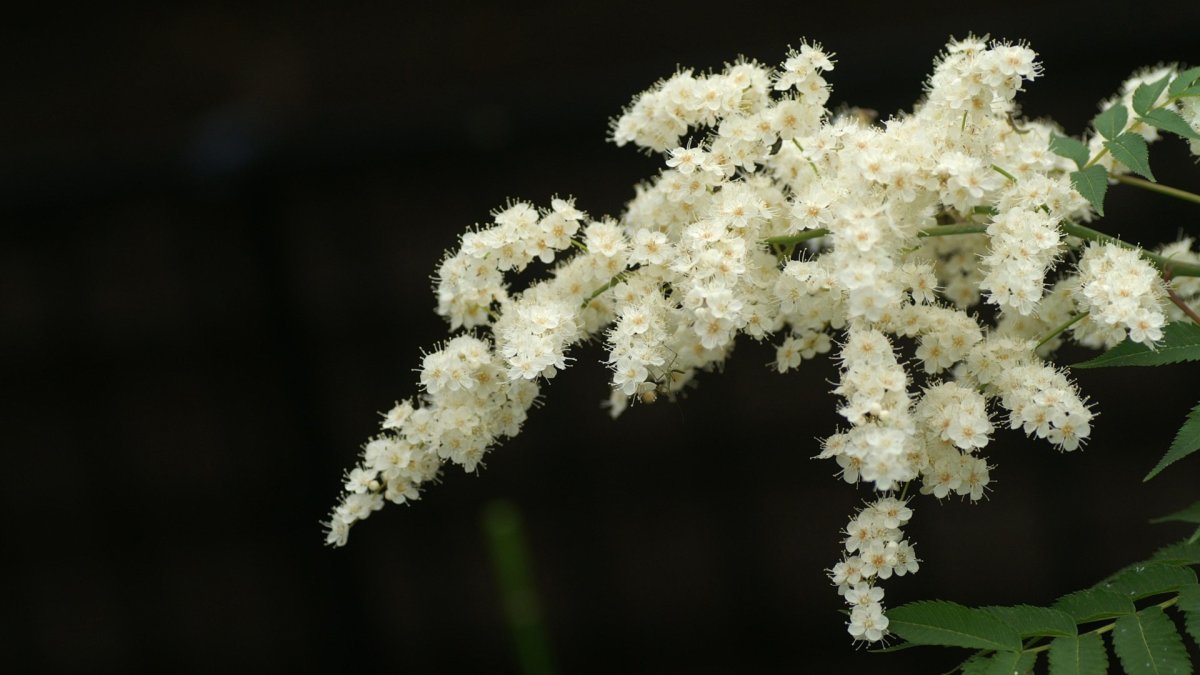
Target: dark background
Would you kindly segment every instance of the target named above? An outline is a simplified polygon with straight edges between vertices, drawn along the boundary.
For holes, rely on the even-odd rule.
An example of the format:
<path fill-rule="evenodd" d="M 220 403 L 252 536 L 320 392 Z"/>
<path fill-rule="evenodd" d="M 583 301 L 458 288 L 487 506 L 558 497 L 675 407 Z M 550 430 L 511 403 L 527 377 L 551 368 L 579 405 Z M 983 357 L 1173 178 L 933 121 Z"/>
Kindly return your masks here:
<path fill-rule="evenodd" d="M 357 527 L 347 549 L 323 549 L 320 526 L 379 411 L 415 392 L 419 353 L 447 334 L 430 292 L 430 273 L 459 233 L 513 196 L 545 205 L 553 194 L 572 194 L 591 215 L 616 214 L 658 161 L 605 143 L 606 123 L 635 94 L 680 64 L 709 69 L 742 54 L 773 64 L 805 36 L 838 53 L 832 99 L 888 112 L 910 107 L 945 38 L 973 31 L 1032 42 L 1047 70 L 1021 99 L 1029 115 L 1054 117 L 1075 134 L 1132 69 L 1160 61 L 1200 61 L 1196 5 L 955 3 L 941 7 L 889 3 L 685 4 L 580 2 L 531 6 L 440 3 L 435 8 L 219 6 L 8 17 L 2 42 L 5 101 L 0 112 L 0 424 L 4 425 L 2 667 L 49 671 L 377 670 L 408 673 L 516 672 L 480 522 L 482 505 L 501 496 L 523 511 L 555 661 L 564 673 L 942 672 L 957 655 L 935 651 L 874 655 L 852 646 L 823 571 L 839 559 L 839 529 L 867 493 L 833 479 L 833 463 L 809 460 L 837 424 L 826 359 L 784 377 L 769 373 L 770 346 L 741 342 L 727 368 L 675 405 L 638 406 L 613 423 L 600 408 L 608 380 L 595 345 L 576 351 L 580 365 L 555 378 L 521 436 L 495 451 L 477 478 L 452 471 L 411 508 L 389 507 Z M 1066 455 L 1005 430 L 987 450 L 996 483 L 984 504 L 918 499 L 909 535 L 924 561 L 920 574 L 887 583 L 889 604 L 935 596 L 970 604 L 1047 602 L 1185 535 L 1186 529 L 1144 522 L 1192 502 L 1200 465 L 1193 457 L 1147 485 L 1141 482 L 1195 401 L 1197 366 L 1156 371 L 1087 371 L 1077 377 L 1101 413 L 1087 451 Z M 1115 186 L 1103 230 L 1151 243 L 1200 229 L 1195 208 Z M 1152 163 L 1162 181 L 1197 190 L 1197 169 L 1180 141 L 1153 146 Z"/>

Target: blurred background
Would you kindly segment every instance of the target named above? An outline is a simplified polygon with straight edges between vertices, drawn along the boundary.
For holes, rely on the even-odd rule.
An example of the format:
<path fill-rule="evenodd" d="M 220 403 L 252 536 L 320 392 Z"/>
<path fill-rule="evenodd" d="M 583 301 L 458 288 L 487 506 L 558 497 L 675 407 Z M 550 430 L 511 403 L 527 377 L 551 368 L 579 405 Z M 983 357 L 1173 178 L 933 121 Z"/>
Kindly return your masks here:
<path fill-rule="evenodd" d="M 358 667 L 409 673 L 515 673 L 517 666 L 480 518 L 486 503 L 507 498 L 521 514 L 554 662 L 562 673 L 945 672 L 956 654 L 916 650 L 880 656 L 853 647 L 824 571 L 839 559 L 839 530 L 867 493 L 833 478 L 833 464 L 809 459 L 836 425 L 830 363 L 820 359 L 783 378 L 769 371 L 770 345 L 740 343 L 724 373 L 708 375 L 684 401 L 634 407 L 614 423 L 601 408 L 608 380 L 595 345 L 576 351 L 579 365 L 555 378 L 521 436 L 495 451 L 478 477 L 451 471 L 412 508 L 389 507 L 358 527 L 346 549 L 324 549 L 321 526 L 346 471 L 392 401 L 415 394 L 420 352 L 448 334 L 433 310 L 430 273 L 460 232 L 512 197 L 545 204 L 553 194 L 570 194 L 592 215 L 617 214 L 658 161 L 605 142 L 607 123 L 637 93 L 677 67 L 717 68 L 741 54 L 775 65 L 805 36 L 838 53 L 831 100 L 890 112 L 911 107 L 946 37 L 973 32 L 1033 43 L 1046 70 L 1021 99 L 1028 116 L 1052 116 L 1076 134 L 1133 68 L 1161 61 L 1200 61 L 1197 5 L 1134 3 L 956 3 L 950 8 L 893 3 L 644 3 L 584 2 L 525 5 L 438 3 L 436 7 L 165 4 L 141 11 L 98 10 L 6 19 L 2 41 L 6 102 L 0 109 L 0 412 L 7 460 L 0 481 L 5 514 L 0 644 L 7 667 L 25 671 L 208 671 L 247 668 L 330 672 Z M 1140 479 L 1164 451 L 1195 400 L 1198 365 L 1156 371 L 1086 371 L 1076 377 L 1101 413 L 1087 451 L 1066 455 L 1007 431 L 989 448 L 995 489 L 981 505 L 920 498 L 908 534 L 924 561 L 920 574 L 887 584 L 889 605 L 933 596 L 969 604 L 1046 603 L 1186 535 L 1184 527 L 1144 523 L 1193 502 L 1200 466 L 1193 457 L 1145 485 Z M 1111 189 L 1105 231 L 1148 243 L 1200 232 L 1196 208 L 1122 186 Z M 1178 139 L 1153 146 L 1152 163 L 1160 181 L 1197 191 L 1197 168 Z"/>

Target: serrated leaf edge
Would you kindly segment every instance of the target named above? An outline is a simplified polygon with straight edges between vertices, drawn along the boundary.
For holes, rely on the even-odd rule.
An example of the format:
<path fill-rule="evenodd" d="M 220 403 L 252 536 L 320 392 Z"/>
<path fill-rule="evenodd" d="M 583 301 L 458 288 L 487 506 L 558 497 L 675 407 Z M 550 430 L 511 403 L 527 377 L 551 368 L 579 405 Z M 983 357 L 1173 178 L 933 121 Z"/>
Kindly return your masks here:
<path fill-rule="evenodd" d="M 1134 172 L 1153 182 L 1157 182 L 1149 165 L 1148 145 L 1143 137 L 1133 132 L 1125 132 L 1112 139 L 1104 141 L 1104 146 L 1108 148 L 1113 157 Z"/>
<path fill-rule="evenodd" d="M 1140 343 L 1134 343 L 1127 340 L 1104 353 L 1086 361 L 1070 365 L 1074 368 L 1119 367 L 1125 366 L 1148 367 L 1200 360 L 1200 328 L 1188 321 L 1179 321 L 1164 327 L 1164 340 L 1154 351 Z M 1192 358 L 1187 357 L 1177 360 L 1163 360 L 1148 364 L 1129 364 L 1118 362 L 1150 354 L 1161 355 L 1172 353 L 1180 350 L 1196 350 L 1196 355 Z M 1179 338 L 1188 340 L 1195 339 L 1196 341 L 1177 345 L 1167 344 L 1173 336 L 1167 332 L 1181 331 Z M 1132 349 L 1136 351 L 1113 355 L 1119 349 Z M 1109 361 L 1119 361 L 1114 365 L 1110 365 Z M 1195 336 L 1187 335 L 1194 332 Z"/>
<path fill-rule="evenodd" d="M 1177 432 L 1171 445 L 1165 454 L 1148 474 L 1144 480 L 1149 480 L 1171 465 L 1200 450 L 1200 402 L 1188 414 L 1183 424 Z"/>

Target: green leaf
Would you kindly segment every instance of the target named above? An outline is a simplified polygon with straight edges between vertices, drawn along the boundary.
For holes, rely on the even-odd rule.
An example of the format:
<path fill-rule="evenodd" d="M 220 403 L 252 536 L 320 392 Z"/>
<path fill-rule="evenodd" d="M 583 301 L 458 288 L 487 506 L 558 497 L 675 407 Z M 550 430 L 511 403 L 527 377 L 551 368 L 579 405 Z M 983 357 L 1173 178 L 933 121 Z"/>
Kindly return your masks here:
<path fill-rule="evenodd" d="M 1165 109 L 1157 109 L 1139 118 L 1148 124 L 1157 128 L 1189 139 L 1200 140 L 1200 136 L 1176 111 Z"/>
<path fill-rule="evenodd" d="M 1145 140 L 1139 133 L 1128 132 L 1120 135 L 1114 139 L 1105 141 L 1104 145 L 1108 148 L 1113 157 L 1136 173 L 1150 180 L 1155 181 L 1148 162 L 1148 147 Z"/>
<path fill-rule="evenodd" d="M 1118 102 L 1094 117 L 1093 124 L 1098 133 L 1106 139 L 1114 139 L 1123 131 L 1128 119 L 1128 113 L 1124 105 Z"/>
<path fill-rule="evenodd" d="M 1184 541 L 1162 548 L 1152 556 L 1151 561 L 1165 564 L 1186 565 L 1193 565 L 1200 564 L 1200 543 Z"/>
<path fill-rule="evenodd" d="M 1108 660 L 1102 637 L 1095 633 L 1089 633 L 1076 637 L 1058 637 L 1051 642 L 1048 658 L 1050 675 L 1092 675 L 1098 673 L 1106 673 L 1108 668 Z"/>
<path fill-rule="evenodd" d="M 1134 613 L 1135 608 L 1131 600 L 1125 595 L 1110 590 L 1094 588 L 1075 592 L 1062 597 L 1054 603 L 1053 607 L 1064 612 L 1074 618 L 1077 623 L 1083 623 L 1114 618 Z"/>
<path fill-rule="evenodd" d="M 889 631 L 910 642 L 926 645 L 938 645 L 1006 651 L 1017 651 L 1021 649 L 1021 641 L 1017 632 L 985 611 L 970 608 L 954 603 L 942 601 L 922 601 L 899 606 L 888 612 Z"/>
<path fill-rule="evenodd" d="M 1070 137 L 1060 136 L 1052 133 L 1049 145 L 1049 149 L 1054 153 L 1072 160 L 1077 166 L 1081 167 L 1086 164 L 1089 158 L 1089 153 L 1087 147 L 1080 141 Z"/>
<path fill-rule="evenodd" d="M 985 661 L 985 667 L 981 672 L 985 675 L 1006 675 L 1023 674 L 1031 672 L 1036 662 L 1037 653 L 1005 651 L 996 653 Z"/>
<path fill-rule="evenodd" d="M 1184 613 L 1185 627 L 1196 643 L 1200 646 L 1200 586 L 1190 586 L 1181 589 L 1177 606 Z"/>
<path fill-rule="evenodd" d="M 1129 366 L 1154 366 L 1200 360 L 1200 326 L 1189 321 L 1178 321 L 1166 325 L 1163 330 L 1164 338 L 1154 351 L 1142 343 L 1137 343 L 1127 340 L 1105 353 L 1087 361 L 1072 365 L 1072 368 L 1087 368 Z"/>
<path fill-rule="evenodd" d="M 1176 591 L 1184 586 L 1197 584 L 1196 573 L 1188 567 L 1183 567 L 1162 563 L 1138 563 L 1123 570 L 1101 584 L 1098 588 L 1119 593 L 1134 600 Z"/>
<path fill-rule="evenodd" d="M 1168 466 L 1200 449 L 1200 403 L 1190 411 L 1182 427 L 1180 428 L 1167 452 L 1158 463 L 1147 475 L 1144 480 L 1149 480 L 1159 473 Z"/>
<path fill-rule="evenodd" d="M 1179 97 L 1182 93 L 1200 80 L 1200 67 L 1196 67 L 1180 72 L 1170 84 L 1168 88 L 1168 97 L 1173 98 Z"/>
<path fill-rule="evenodd" d="M 1060 610 L 1049 608 L 1025 605 L 1005 606 L 986 607 L 982 609 L 1011 627 L 1023 638 L 1038 637 L 1073 636 L 1077 634 L 1076 623 L 1072 616 Z"/>
<path fill-rule="evenodd" d="M 1151 606 L 1135 614 L 1122 617 L 1116 621 L 1113 632 L 1114 649 L 1125 671 L 1131 675 L 1191 675 L 1191 665 L 1186 649 L 1171 619 L 1158 606 Z"/>
<path fill-rule="evenodd" d="M 1180 98 L 1187 97 L 1193 97 L 1200 96 L 1200 85 L 1194 85 L 1180 92 L 1178 95 Z"/>
<path fill-rule="evenodd" d="M 1103 166 L 1095 165 L 1087 168 L 1072 172 L 1070 176 L 1073 187 L 1094 207 L 1099 215 L 1104 216 L 1103 204 L 1108 185 L 1107 180 L 1107 171 Z"/>
<path fill-rule="evenodd" d="M 1135 112 L 1140 115 L 1145 115 L 1155 104 L 1159 96 L 1169 83 L 1170 77 L 1169 74 L 1152 83 L 1144 83 L 1139 85 L 1134 92 L 1132 99 L 1132 106 Z"/>
<path fill-rule="evenodd" d="M 977 653 L 964 662 L 959 666 L 962 675 L 987 675 L 987 670 L 990 664 L 991 659 L 982 655 Z"/>
<path fill-rule="evenodd" d="M 1200 524 L 1200 501 L 1199 501 L 1181 510 L 1168 515 L 1150 520 L 1150 524 L 1157 524 L 1165 522 L 1183 522 Z M 1192 411 L 1192 415 L 1197 414 L 1197 410 L 1200 410 L 1200 404 Z"/>

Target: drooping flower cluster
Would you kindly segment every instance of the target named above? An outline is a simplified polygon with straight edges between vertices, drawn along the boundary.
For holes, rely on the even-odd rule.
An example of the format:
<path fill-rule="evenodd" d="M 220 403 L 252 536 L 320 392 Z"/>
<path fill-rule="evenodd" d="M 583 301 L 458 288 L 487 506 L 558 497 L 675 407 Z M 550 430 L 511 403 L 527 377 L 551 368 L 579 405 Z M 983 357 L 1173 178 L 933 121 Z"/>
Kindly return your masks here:
<path fill-rule="evenodd" d="M 416 409 L 410 401 L 400 402 L 384 417 L 381 434 L 365 444 L 362 463 L 350 472 L 345 485 L 347 495 L 334 512 L 329 524 L 328 542 L 341 545 L 345 543 L 350 525 L 382 507 L 385 500 L 399 505 L 417 499 L 421 484 L 435 477 L 444 461 L 452 461 L 470 471 L 476 467 L 487 448 L 502 438 L 515 435 L 537 395 L 538 387 L 534 381 L 506 378 L 502 362 L 486 342 L 469 335 L 459 335 L 423 358 L 420 380 L 425 392 L 423 405 Z"/>
<path fill-rule="evenodd" d="M 835 457 L 847 482 L 870 481 L 878 491 L 888 491 L 916 477 L 918 467 L 913 464 L 913 455 L 921 453 L 915 442 L 915 426 L 909 411 L 911 401 L 907 391 L 909 380 L 907 373 L 897 361 L 890 342 L 881 332 L 871 329 L 858 329 L 852 326 L 840 355 L 843 365 L 841 381 L 834 392 L 847 400 L 838 412 L 853 425 L 849 430 L 827 439 L 821 457 Z"/>
<path fill-rule="evenodd" d="M 848 632 L 857 639 L 879 641 L 886 633 L 888 619 L 883 613 L 884 589 L 874 582 L 878 580 L 918 572 L 919 561 L 911 544 L 902 538 L 901 528 L 910 520 L 913 512 L 904 501 L 891 497 L 884 497 L 868 505 L 857 513 L 846 527 L 844 545 L 846 557 L 831 570 L 831 579 L 851 609 Z"/>
<path fill-rule="evenodd" d="M 612 375 L 609 405 L 615 417 L 632 403 L 671 397 L 728 358 L 739 335 L 774 340 L 779 373 L 836 348 L 841 370 L 834 392 L 848 426 L 824 439 L 819 457 L 835 460 L 841 478 L 881 493 L 847 525 L 844 555 L 829 574 L 852 610 L 848 630 L 854 638 L 876 642 L 888 634 L 881 581 L 918 570 L 917 557 L 899 529 L 910 519 L 909 488 L 936 497 L 984 498 L 993 468 L 984 453 L 998 421 L 1070 451 L 1088 438 L 1093 412 L 1064 373 L 1041 360 L 1065 338 L 1057 328 L 1074 317 L 1071 338 L 1095 347 L 1128 337 L 1152 344 L 1170 311 L 1158 272 L 1128 249 L 1108 245 L 1087 247 L 1075 269 L 1057 263 L 1075 255 L 1080 242 L 1064 236 L 1061 222 L 1091 220 L 1091 208 L 1065 175 L 1073 166 L 1049 150 L 1050 124 L 1016 119 L 1015 96 L 1042 71 L 1029 47 L 969 38 L 951 42 L 936 63 L 923 100 L 912 112 L 876 124 L 869 112 L 853 109 L 834 115 L 827 107 L 832 56 L 818 45 L 804 44 L 775 69 L 743 59 L 716 73 L 679 72 L 639 95 L 612 125 L 612 140 L 662 154 L 663 169 L 636 189 L 620 219 L 590 217 L 565 198 L 543 209 L 518 201 L 497 212 L 491 225 L 466 233 L 438 269 L 437 310 L 460 334 L 423 358 L 420 396 L 393 407 L 346 481 L 343 497 L 328 521 L 328 542 L 344 545 L 350 527 L 388 502 L 410 502 L 447 462 L 473 472 L 493 445 L 518 433 L 540 387 L 572 362 L 571 348 L 584 339 L 603 338 Z M 547 271 L 540 281 L 515 289 L 510 275 L 533 265 Z M 967 312 L 983 299 L 995 307 L 995 325 Z M 1173 259 L 1198 261 L 1189 240 L 1168 250 Z M 1171 287 L 1187 297 L 1200 296 L 1200 285 L 1176 278 Z"/>

